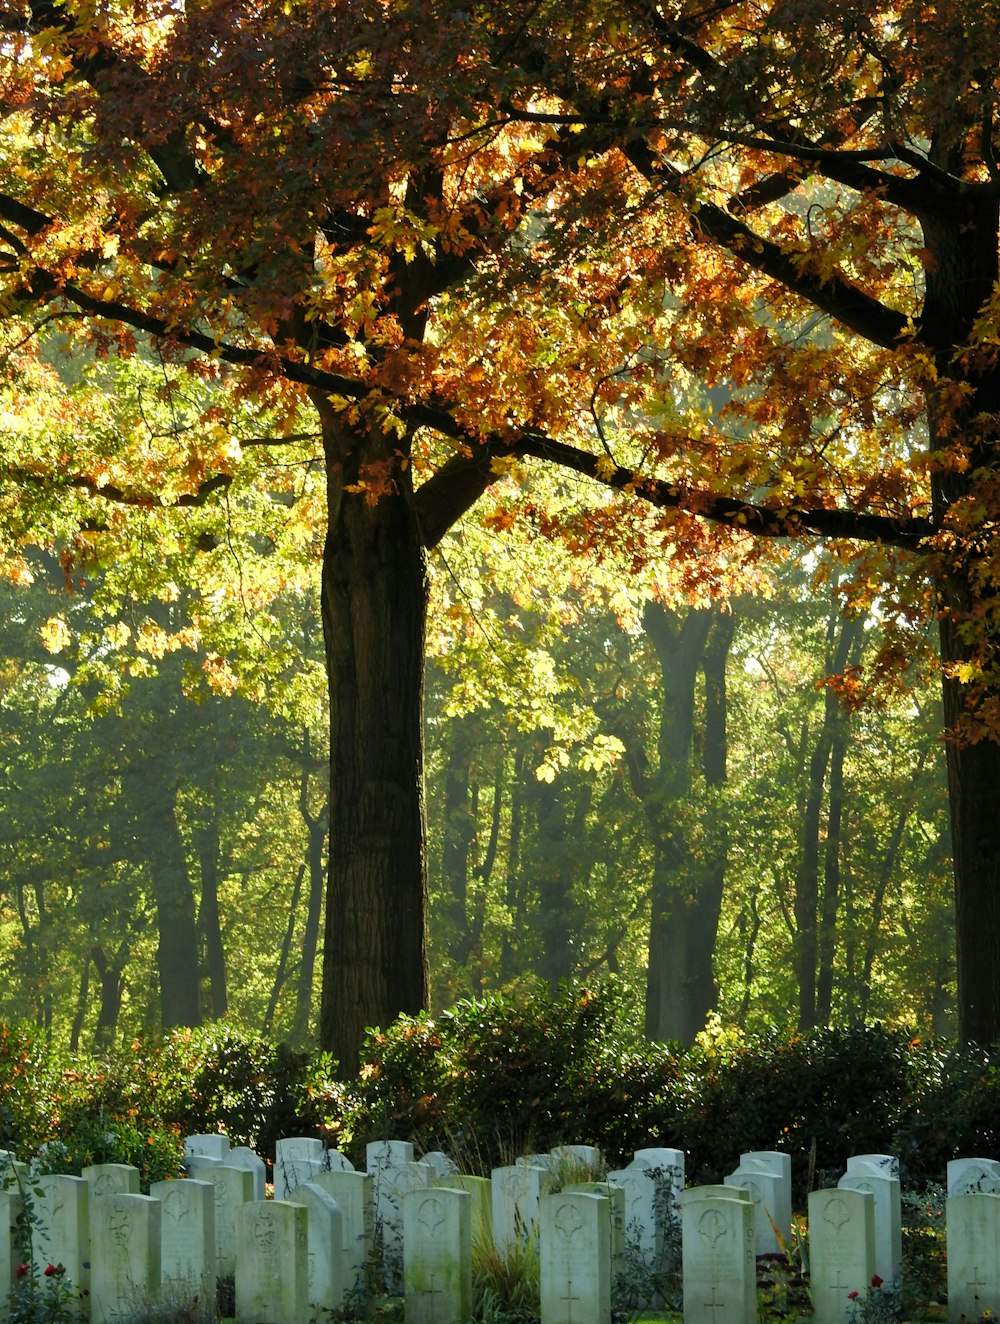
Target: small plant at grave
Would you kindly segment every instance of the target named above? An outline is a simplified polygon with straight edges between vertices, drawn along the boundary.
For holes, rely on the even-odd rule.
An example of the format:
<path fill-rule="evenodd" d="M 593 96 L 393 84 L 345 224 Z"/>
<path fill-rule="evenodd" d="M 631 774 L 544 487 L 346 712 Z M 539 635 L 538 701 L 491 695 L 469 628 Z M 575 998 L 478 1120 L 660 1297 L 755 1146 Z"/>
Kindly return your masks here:
<path fill-rule="evenodd" d="M 537 1237 L 519 1238 L 501 1251 L 491 1241 L 476 1239 L 472 1247 L 473 1318 L 481 1324 L 536 1324 L 540 1317 L 540 1261 Z"/>
<path fill-rule="evenodd" d="M 32 1263 L 25 1261 L 18 1265 L 15 1272 L 15 1281 L 8 1294 L 7 1303 L 9 1324 L 74 1324 L 88 1313 L 86 1305 L 82 1304 L 83 1294 L 67 1279 L 65 1266 L 49 1264 L 40 1274 Z"/>
<path fill-rule="evenodd" d="M 887 1283 L 877 1274 L 872 1277 L 870 1287 L 863 1292 L 855 1291 L 848 1293 L 849 1309 L 848 1320 L 850 1324 L 895 1324 L 902 1319 L 902 1302 L 900 1292 L 897 1286 Z"/>
<path fill-rule="evenodd" d="M 930 1183 L 920 1191 L 906 1190 L 902 1192 L 902 1278 L 905 1314 L 910 1318 L 919 1313 L 921 1306 L 945 1300 L 947 1289 L 947 1276 L 945 1246 L 945 1187 L 939 1183 Z"/>

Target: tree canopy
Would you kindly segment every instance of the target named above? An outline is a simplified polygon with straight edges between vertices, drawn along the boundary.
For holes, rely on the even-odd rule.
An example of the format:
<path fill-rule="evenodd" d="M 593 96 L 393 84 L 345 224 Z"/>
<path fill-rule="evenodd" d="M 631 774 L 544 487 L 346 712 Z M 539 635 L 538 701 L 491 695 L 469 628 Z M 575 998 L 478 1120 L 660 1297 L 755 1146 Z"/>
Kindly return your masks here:
<path fill-rule="evenodd" d="M 994 154 L 998 27 L 992 5 L 825 3 L 502 4 L 469 9 L 367 0 L 207 1 L 193 5 L 26 0 L 3 11 L 0 271 L 7 369 L 3 503 L 14 540 L 53 523 L 52 500 L 79 532 L 114 538 L 106 505 L 203 510 L 237 484 L 248 458 L 236 421 L 249 407 L 268 421 L 251 443 L 322 460 L 327 486 L 321 592 L 331 707 L 331 853 L 321 1039 L 350 1064 L 365 1026 L 426 1003 L 421 717 L 427 553 L 492 482 L 531 459 L 584 474 L 603 488 L 585 514 L 535 509 L 535 529 L 598 557 L 609 544 L 628 547 L 635 565 L 669 559 L 672 588 L 704 603 L 742 584 L 774 541 L 820 537 L 864 543 L 845 594 L 860 607 L 877 602 L 887 634 L 875 675 L 887 685 L 929 603 L 940 615 L 958 918 L 959 989 L 963 1034 L 988 1040 L 1000 1034 L 1000 822 L 993 806 L 1000 779 L 1000 710 L 994 649 L 997 371 L 996 279 L 1000 178 Z M 90 394 L 58 377 L 39 345 L 56 326 L 67 354 L 153 353 L 211 390 L 191 425 L 130 438 L 77 428 Z M 54 446 L 48 429 L 15 426 L 23 405 L 40 394 L 85 446 Z"/>

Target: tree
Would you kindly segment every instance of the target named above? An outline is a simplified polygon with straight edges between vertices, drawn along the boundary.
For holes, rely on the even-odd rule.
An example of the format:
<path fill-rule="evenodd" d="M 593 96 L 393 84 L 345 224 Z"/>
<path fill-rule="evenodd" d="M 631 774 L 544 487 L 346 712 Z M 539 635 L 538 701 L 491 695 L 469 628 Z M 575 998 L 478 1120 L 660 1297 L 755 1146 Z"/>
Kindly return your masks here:
<path fill-rule="evenodd" d="M 365 1026 L 420 1007 L 427 997 L 420 713 L 428 551 L 518 456 L 565 466 L 665 512 L 654 534 L 611 502 L 600 502 L 577 537 L 580 548 L 634 536 L 638 559 L 675 551 L 678 583 L 704 594 L 726 590 L 725 556 L 753 557 L 752 538 L 853 537 L 873 546 L 857 593 L 878 593 L 900 559 L 915 600 L 926 581 L 938 596 L 948 724 L 966 737 L 950 744 L 963 1034 L 985 1040 L 1000 1032 L 1000 974 L 991 955 L 1000 929 L 998 822 L 989 805 L 1000 780 L 992 672 L 993 314 L 999 188 L 992 156 L 993 29 L 982 7 L 951 0 L 928 25 L 919 6 L 743 5 L 494 6 L 483 12 L 362 0 L 294 0 L 279 8 L 213 0 L 185 9 L 119 3 L 98 14 L 69 0 L 26 0 L 5 13 L 4 152 L 18 162 L 0 199 L 4 304 L 25 329 L 10 335 L 15 397 L 33 374 L 31 330 L 56 317 L 64 335 L 128 354 L 139 336 L 271 411 L 275 446 L 318 431 L 328 483 L 322 598 L 331 706 L 331 837 L 320 1039 L 351 1067 Z M 62 486 L 78 496 L 81 522 L 100 522 L 93 497 L 138 505 L 167 499 L 191 511 L 232 485 L 236 461 L 223 424 L 198 437 L 173 433 L 150 455 L 127 447 L 64 459 L 34 445 L 11 445 L 7 480 L 22 491 Z M 669 372 L 738 386 L 723 418 L 693 420 L 673 392 Z M 929 449 L 915 443 L 923 399 L 931 425 Z M 216 425 L 233 404 L 214 402 Z"/>

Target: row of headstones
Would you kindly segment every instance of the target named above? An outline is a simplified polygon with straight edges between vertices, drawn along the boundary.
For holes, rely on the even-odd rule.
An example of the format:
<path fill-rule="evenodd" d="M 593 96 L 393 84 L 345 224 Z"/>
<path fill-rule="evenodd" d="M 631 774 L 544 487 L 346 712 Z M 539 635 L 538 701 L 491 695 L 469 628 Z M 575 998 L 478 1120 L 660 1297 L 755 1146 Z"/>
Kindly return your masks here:
<path fill-rule="evenodd" d="M 782 1154 L 747 1153 L 722 1187 L 683 1191 L 683 1152 L 670 1149 L 639 1150 L 628 1168 L 609 1174 L 606 1182 L 576 1184 L 548 1194 L 568 1165 L 598 1170 L 602 1158 L 591 1146 L 568 1146 L 494 1170 L 493 1180 L 458 1176 L 446 1155 L 426 1155 L 418 1164 L 403 1141 L 369 1146 L 366 1173 L 355 1173 L 347 1158 L 304 1138 L 279 1142 L 275 1168 L 275 1196 L 309 1213 L 289 1213 L 260 1207 L 266 1171 L 255 1154 L 230 1150 L 225 1136 L 188 1138 L 188 1165 L 195 1181 L 158 1183 L 147 1198 L 138 1195 L 138 1173 L 120 1165 L 99 1165 L 80 1178 L 50 1177 L 34 1180 L 37 1261 L 64 1263 L 71 1279 L 82 1287 L 91 1279 L 91 1315 L 96 1322 L 119 1314 L 124 1298 L 192 1285 L 212 1296 L 216 1275 L 235 1274 L 240 1317 L 260 1316 L 264 1298 L 285 1318 L 300 1293 L 293 1275 L 286 1288 L 280 1269 L 296 1264 L 296 1255 L 264 1253 L 269 1246 L 301 1245 L 307 1267 L 306 1298 L 315 1305 L 339 1306 L 372 1256 L 376 1218 L 382 1225 L 386 1258 L 408 1298 L 407 1315 L 444 1324 L 444 1282 L 465 1283 L 469 1258 L 462 1247 L 491 1232 L 500 1248 L 540 1231 L 546 1316 L 555 1324 L 582 1324 L 580 1300 L 603 1302 L 601 1256 L 587 1251 L 569 1272 L 552 1274 L 568 1257 L 569 1233 L 605 1220 L 609 1282 L 629 1240 L 650 1264 L 656 1262 L 676 1205 L 683 1217 L 685 1317 L 716 1319 L 718 1310 L 756 1311 L 753 1256 L 786 1239 L 791 1220 L 790 1159 Z M 899 1184 L 893 1159 L 879 1154 L 852 1158 L 838 1192 L 816 1192 L 810 1203 L 813 1289 L 818 1309 L 866 1286 L 873 1274 L 896 1282 L 900 1256 Z M 972 1303 L 981 1315 L 988 1284 L 999 1282 L 1000 1165 L 987 1160 L 961 1160 L 949 1165 L 949 1296 L 954 1320 Z M 11 1237 L 1 1282 L 13 1280 L 15 1248 Z M 19 1196 L 8 1191 L 8 1226 L 13 1228 Z M 597 1266 L 597 1281 L 579 1298 L 580 1283 L 591 1280 L 589 1265 Z M 596 1200 L 603 1212 L 575 1203 L 577 1194 Z M 429 1227 L 437 1259 L 421 1250 Z M 446 1211 L 468 1207 L 469 1236 L 460 1231 L 467 1215 Z M 420 1315 L 426 1281 L 430 1315 Z M 450 1189 L 467 1197 L 457 1202 L 441 1192 Z"/>

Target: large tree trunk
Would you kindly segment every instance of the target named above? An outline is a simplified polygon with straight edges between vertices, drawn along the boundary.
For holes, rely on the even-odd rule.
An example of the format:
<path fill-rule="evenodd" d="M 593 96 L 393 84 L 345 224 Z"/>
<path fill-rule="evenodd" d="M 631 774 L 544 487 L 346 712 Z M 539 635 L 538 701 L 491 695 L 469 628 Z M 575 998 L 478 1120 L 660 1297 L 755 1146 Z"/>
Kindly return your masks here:
<path fill-rule="evenodd" d="M 428 1003 L 422 742 L 424 648 L 427 587 L 425 555 L 412 501 L 409 469 L 401 467 L 393 439 L 375 429 L 350 428 L 324 399 L 316 399 L 323 425 L 328 481 L 328 529 L 322 568 L 322 610 L 330 695 L 331 742 L 330 849 L 319 1042 L 338 1060 L 342 1075 L 356 1070 L 366 1027 L 389 1025 L 400 1012 L 417 1013 Z"/>

